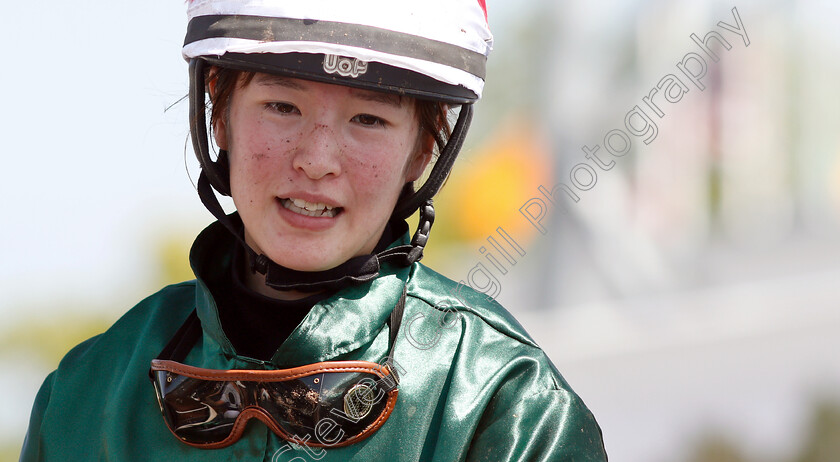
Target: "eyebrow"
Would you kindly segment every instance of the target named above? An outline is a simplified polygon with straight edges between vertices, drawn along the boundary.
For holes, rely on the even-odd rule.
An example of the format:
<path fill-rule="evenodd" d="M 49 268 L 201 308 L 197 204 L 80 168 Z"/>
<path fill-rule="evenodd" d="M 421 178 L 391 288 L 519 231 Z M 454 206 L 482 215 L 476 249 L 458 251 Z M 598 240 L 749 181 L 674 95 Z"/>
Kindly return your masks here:
<path fill-rule="evenodd" d="M 403 106 L 403 99 L 398 95 L 374 91 L 351 89 L 351 93 L 353 97 L 362 100 L 380 103 L 400 108 Z"/>
<path fill-rule="evenodd" d="M 265 74 L 259 73 L 255 83 L 267 86 L 279 86 L 301 91 L 305 89 L 303 86 L 297 82 L 289 78 L 283 76 L 271 74 Z"/>

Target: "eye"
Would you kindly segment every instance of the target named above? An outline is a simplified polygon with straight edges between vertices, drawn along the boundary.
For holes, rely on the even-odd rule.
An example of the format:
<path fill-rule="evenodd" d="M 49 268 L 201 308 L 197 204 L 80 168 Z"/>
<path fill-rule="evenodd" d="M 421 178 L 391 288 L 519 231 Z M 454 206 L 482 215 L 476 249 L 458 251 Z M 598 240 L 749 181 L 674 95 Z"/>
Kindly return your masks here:
<path fill-rule="evenodd" d="M 368 114 L 359 114 L 352 118 L 351 120 L 362 125 L 369 126 L 386 126 L 386 121 L 376 116 Z"/>
<path fill-rule="evenodd" d="M 283 102 L 272 102 L 270 103 L 266 103 L 266 107 L 271 110 L 278 113 L 283 114 L 301 114 L 298 108 L 292 104 Z"/>

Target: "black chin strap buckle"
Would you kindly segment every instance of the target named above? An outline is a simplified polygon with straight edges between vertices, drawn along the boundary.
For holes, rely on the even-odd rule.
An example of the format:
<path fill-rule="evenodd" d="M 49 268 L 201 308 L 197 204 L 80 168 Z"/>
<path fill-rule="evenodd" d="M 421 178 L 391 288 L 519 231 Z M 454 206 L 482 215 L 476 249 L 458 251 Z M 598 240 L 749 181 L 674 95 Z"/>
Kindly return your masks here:
<path fill-rule="evenodd" d="M 427 243 L 432 225 L 433 226 L 435 214 L 432 199 L 428 199 L 419 209 L 419 221 L 417 230 L 414 235 L 411 242 L 411 248 L 405 257 L 408 266 L 422 259 L 424 248 Z"/>
<path fill-rule="evenodd" d="M 264 275 L 267 273 L 269 265 L 269 261 L 268 257 L 263 254 L 256 255 L 256 253 L 251 250 L 250 247 L 246 247 L 249 252 L 250 256 L 249 260 L 251 264 L 251 272 L 257 272 Z"/>

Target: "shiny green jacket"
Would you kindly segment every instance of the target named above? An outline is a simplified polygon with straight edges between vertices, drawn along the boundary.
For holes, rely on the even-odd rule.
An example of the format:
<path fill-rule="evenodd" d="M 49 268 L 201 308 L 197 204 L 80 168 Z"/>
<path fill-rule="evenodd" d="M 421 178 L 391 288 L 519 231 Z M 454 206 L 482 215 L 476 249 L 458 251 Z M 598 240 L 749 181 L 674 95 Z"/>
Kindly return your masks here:
<path fill-rule="evenodd" d="M 541 350 L 507 311 L 484 295 L 456 283 L 417 263 L 409 267 L 383 266 L 380 277 L 369 283 L 345 289 L 317 304 L 279 348 L 269 363 L 237 355 L 223 331 L 214 301 L 203 280 L 228 273 L 234 241 L 228 231 L 216 222 L 199 235 L 189 256 L 198 279 L 167 287 L 139 303 L 104 333 L 73 348 L 47 378 L 37 396 L 21 458 L 25 461 L 283 461 L 590 461 L 606 461 L 600 430 L 592 415 Z M 387 354 L 389 334 L 386 322 L 406 284 L 407 290 L 405 313 L 393 353 L 401 372 L 397 405 L 385 424 L 369 438 L 346 447 L 326 449 L 305 448 L 287 443 L 273 434 L 263 423 L 252 419 L 239 442 L 218 450 L 197 449 L 183 444 L 172 435 L 164 423 L 148 373 L 151 360 L 157 356 L 193 309 L 197 309 L 203 330 L 202 338 L 183 362 L 191 365 L 217 369 L 261 369 L 285 368 L 331 360 L 361 360 L 380 362 Z"/>

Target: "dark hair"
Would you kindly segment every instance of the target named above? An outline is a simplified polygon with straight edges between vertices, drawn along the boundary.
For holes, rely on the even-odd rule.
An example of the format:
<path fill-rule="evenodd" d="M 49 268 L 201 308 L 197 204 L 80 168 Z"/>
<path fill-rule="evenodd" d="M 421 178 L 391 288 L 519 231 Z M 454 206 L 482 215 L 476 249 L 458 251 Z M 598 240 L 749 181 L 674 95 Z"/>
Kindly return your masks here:
<path fill-rule="evenodd" d="M 214 90 L 211 94 L 210 107 L 211 112 L 210 123 L 212 128 L 221 117 L 226 116 L 233 90 L 237 87 L 242 88 L 248 85 L 256 74 L 252 72 L 218 67 L 211 67 L 206 78 L 209 85 L 214 85 Z M 447 118 L 448 106 L 444 103 L 414 98 L 415 106 L 418 116 L 420 133 L 429 135 L 435 140 L 436 149 L 433 157 L 437 157 L 446 144 L 451 133 L 451 128 Z"/>

